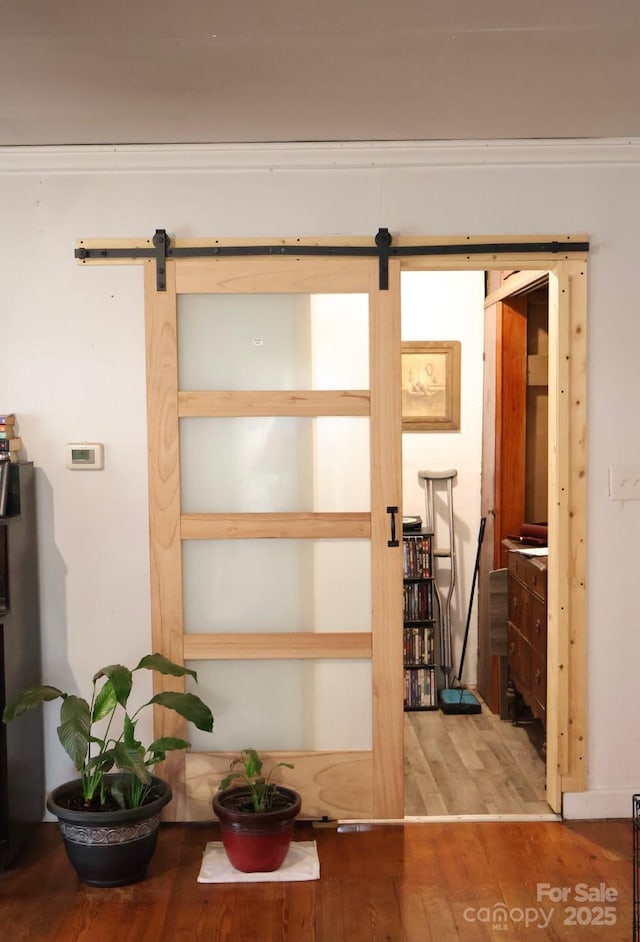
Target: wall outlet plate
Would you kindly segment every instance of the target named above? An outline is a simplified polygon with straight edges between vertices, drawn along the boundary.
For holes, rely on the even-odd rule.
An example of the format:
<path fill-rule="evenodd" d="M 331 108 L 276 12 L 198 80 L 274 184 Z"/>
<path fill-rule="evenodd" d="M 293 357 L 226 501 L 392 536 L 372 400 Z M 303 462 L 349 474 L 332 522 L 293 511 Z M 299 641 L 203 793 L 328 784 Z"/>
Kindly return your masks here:
<path fill-rule="evenodd" d="M 68 469 L 75 470 L 101 470 L 104 466 L 104 448 L 102 443 L 92 443 L 82 442 L 80 443 L 70 443 L 66 445 L 66 464 Z"/>

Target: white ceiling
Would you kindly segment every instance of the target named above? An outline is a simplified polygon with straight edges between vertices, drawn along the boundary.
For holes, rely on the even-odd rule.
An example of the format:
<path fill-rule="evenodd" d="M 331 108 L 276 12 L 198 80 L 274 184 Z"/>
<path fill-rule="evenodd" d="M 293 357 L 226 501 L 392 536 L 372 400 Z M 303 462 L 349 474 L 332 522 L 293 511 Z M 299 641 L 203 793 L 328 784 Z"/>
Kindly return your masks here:
<path fill-rule="evenodd" d="M 73 0 L 0 0 L 0 145 L 174 143 L 640 137 L 640 0 L 225 0 L 105 0 L 101 3 Z"/>

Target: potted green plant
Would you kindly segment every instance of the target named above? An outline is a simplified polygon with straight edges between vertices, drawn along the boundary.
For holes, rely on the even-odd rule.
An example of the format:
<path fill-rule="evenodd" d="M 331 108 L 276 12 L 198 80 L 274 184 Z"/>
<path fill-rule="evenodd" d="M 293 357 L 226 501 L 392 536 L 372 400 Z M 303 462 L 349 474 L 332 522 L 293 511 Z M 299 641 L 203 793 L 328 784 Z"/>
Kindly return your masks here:
<path fill-rule="evenodd" d="M 82 882 L 96 886 L 120 886 L 142 879 L 155 849 L 162 808 L 171 800 L 172 794 L 169 784 L 152 773 L 156 764 L 164 760 L 168 751 L 189 748 L 190 742 L 176 737 L 161 737 L 145 747 L 136 736 L 136 727 L 141 711 L 148 706 L 157 705 L 173 710 L 201 730 L 212 731 L 213 717 L 210 709 L 199 697 L 191 693 L 169 691 L 159 692 L 130 715 L 128 705 L 135 672 L 146 670 L 176 677 L 189 675 L 197 682 L 196 672 L 181 666 L 156 653 L 144 657 L 132 671 L 118 663 L 102 668 L 93 676 L 91 702 L 47 684 L 27 689 L 3 710 L 3 721 L 7 723 L 44 702 L 61 698 L 58 738 L 79 772 L 79 778 L 58 786 L 47 796 L 47 807 L 58 819 L 68 856 Z"/>
<path fill-rule="evenodd" d="M 255 749 L 248 748 L 232 761 L 229 772 L 221 782 L 219 791 L 213 797 L 213 809 L 219 821 L 223 845 L 229 861 L 237 869 L 244 872 L 270 872 L 278 869 L 285 859 L 291 842 L 295 820 L 301 810 L 301 797 L 296 791 L 273 781 L 272 774 L 279 767 L 294 768 L 290 763 L 280 762 L 274 765 L 267 774 L 263 774 L 263 762 Z M 239 780 L 241 784 L 232 784 Z"/>

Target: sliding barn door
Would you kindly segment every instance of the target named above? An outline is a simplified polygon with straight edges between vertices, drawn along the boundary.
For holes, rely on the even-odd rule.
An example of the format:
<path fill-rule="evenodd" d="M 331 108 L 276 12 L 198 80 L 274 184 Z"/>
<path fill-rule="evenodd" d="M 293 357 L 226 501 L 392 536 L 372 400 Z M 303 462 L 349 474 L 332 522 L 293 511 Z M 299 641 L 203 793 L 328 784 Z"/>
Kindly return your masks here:
<path fill-rule="evenodd" d="M 146 269 L 150 530 L 154 649 L 198 671 L 197 692 L 211 705 L 215 718 L 214 735 L 200 733 L 158 708 L 155 735 L 186 735 L 193 749 L 168 760 L 164 771 L 174 789 L 173 815 L 180 820 L 211 818 L 211 797 L 235 752 L 251 745 L 273 760 L 294 763 L 282 779 L 302 792 L 304 816 L 397 818 L 403 816 L 403 705 L 402 672 L 401 449 L 399 268 L 391 261 L 388 290 L 378 290 L 378 263 L 369 259 L 248 257 L 167 261 L 167 291 L 157 291 L 153 262 Z M 163 677 L 156 689 L 180 689 L 181 681 Z"/>

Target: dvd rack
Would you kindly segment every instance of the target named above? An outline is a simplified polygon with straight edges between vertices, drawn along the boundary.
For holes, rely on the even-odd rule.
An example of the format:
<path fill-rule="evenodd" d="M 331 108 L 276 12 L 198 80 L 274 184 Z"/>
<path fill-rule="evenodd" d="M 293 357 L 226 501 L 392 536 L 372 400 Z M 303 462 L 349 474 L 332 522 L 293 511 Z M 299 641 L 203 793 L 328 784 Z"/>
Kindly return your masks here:
<path fill-rule="evenodd" d="M 433 556 L 432 533 L 424 529 L 403 531 L 403 592 L 404 598 L 403 627 L 404 711 L 433 710 L 437 708 L 436 663 L 436 622 L 434 618 L 433 581 Z"/>

